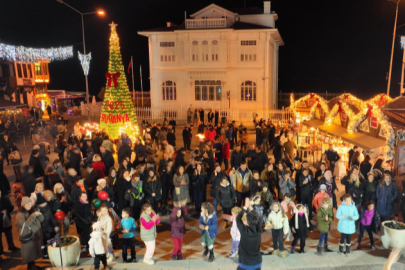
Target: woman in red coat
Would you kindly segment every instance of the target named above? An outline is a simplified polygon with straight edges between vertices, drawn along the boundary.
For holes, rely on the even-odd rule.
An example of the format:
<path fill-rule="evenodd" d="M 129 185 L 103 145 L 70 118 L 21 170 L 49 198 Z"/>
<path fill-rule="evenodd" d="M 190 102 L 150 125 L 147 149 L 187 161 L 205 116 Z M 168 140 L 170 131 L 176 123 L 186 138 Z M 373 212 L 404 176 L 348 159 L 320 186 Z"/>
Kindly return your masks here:
<path fill-rule="evenodd" d="M 226 171 L 228 170 L 230 155 L 230 145 L 228 140 L 226 137 L 223 139 L 222 154 L 223 160 L 225 165 L 225 169 Z"/>
<path fill-rule="evenodd" d="M 101 176 L 99 177 L 104 178 L 105 176 L 105 172 L 104 174 L 105 168 L 105 164 L 101 161 L 101 157 L 97 154 L 96 153 L 93 157 L 93 161 L 92 165 L 95 172 L 96 172 Z"/>

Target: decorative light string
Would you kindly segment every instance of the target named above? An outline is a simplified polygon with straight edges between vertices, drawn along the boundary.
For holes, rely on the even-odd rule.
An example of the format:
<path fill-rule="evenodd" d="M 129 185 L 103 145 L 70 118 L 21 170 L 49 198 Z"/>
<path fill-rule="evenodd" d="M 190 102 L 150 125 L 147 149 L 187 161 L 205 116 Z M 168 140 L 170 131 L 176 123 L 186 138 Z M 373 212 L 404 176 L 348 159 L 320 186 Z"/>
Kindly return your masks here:
<path fill-rule="evenodd" d="M 73 57 L 73 46 L 62 47 L 56 48 L 47 48 L 49 49 L 41 48 L 32 48 L 20 46 L 7 45 L 0 42 L 0 59 L 11 61 L 34 62 L 41 60 L 47 60 L 52 61 L 61 60 L 65 60 Z"/>

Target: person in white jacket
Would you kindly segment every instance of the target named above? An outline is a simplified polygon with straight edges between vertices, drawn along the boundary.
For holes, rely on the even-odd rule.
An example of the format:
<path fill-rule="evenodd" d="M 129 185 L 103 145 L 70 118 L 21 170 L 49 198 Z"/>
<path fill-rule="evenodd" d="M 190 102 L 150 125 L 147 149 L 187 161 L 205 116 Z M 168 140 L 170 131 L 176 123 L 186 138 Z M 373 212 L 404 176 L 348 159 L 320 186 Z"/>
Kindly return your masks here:
<path fill-rule="evenodd" d="M 268 217 L 266 224 L 266 229 L 271 229 L 273 241 L 273 246 L 274 250 L 272 255 L 280 254 L 280 257 L 285 258 L 286 256 L 284 249 L 283 238 L 283 234 L 288 234 L 290 229 L 289 224 L 288 217 L 281 208 L 280 204 L 278 202 L 274 202 L 270 207 L 271 211 Z"/>
<path fill-rule="evenodd" d="M 229 253 L 229 257 L 235 257 L 238 253 L 238 249 L 241 237 L 240 231 L 239 230 L 237 226 L 236 218 L 241 211 L 240 207 L 234 206 L 231 210 L 232 215 L 223 214 L 222 217 L 225 220 L 234 222 L 232 224 L 232 226 L 230 232 L 232 239 L 232 250 L 230 254 Z"/>
<path fill-rule="evenodd" d="M 81 140 L 82 134 L 81 130 L 83 127 L 81 126 L 79 122 L 77 122 L 74 126 L 74 136 L 75 136 L 80 140 Z"/>
<path fill-rule="evenodd" d="M 93 231 L 90 236 L 92 236 L 91 237 L 88 243 L 89 245 L 89 251 L 90 255 L 94 258 L 94 269 L 97 270 L 99 269 L 100 261 L 103 263 L 105 269 L 107 270 L 112 269 L 107 265 L 107 261 L 106 254 L 108 251 L 108 237 L 106 233 L 104 231 L 102 224 L 99 222 L 95 222 L 92 227 L 93 227 Z"/>
<path fill-rule="evenodd" d="M 112 262 L 114 258 L 112 246 L 112 243 L 110 237 L 113 227 L 114 222 L 112 217 L 110 215 L 108 209 L 106 205 L 101 205 L 98 211 L 97 212 L 98 220 L 107 236 L 107 240 L 108 248 L 107 258 L 108 262 Z"/>

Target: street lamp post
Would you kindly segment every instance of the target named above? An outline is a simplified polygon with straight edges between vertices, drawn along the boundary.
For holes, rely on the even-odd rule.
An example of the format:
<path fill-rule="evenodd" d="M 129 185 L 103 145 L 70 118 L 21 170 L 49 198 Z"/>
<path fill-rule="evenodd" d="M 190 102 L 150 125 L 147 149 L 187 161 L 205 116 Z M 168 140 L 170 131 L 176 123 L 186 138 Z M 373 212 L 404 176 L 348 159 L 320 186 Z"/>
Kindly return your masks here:
<path fill-rule="evenodd" d="M 62 0 L 55 0 L 58 2 L 67 6 L 81 15 L 82 27 L 83 43 L 83 47 L 84 55 L 86 55 L 85 37 L 84 26 L 84 15 L 96 14 L 96 13 L 100 15 L 104 15 L 104 11 L 99 11 L 83 13 L 74 8 L 66 3 Z M 86 97 L 87 109 L 88 119 L 90 122 L 90 118 L 89 99 L 88 78 L 88 77 L 87 73 L 86 75 L 85 73 L 86 91 Z"/>
<path fill-rule="evenodd" d="M 398 12 L 398 8 L 399 2 L 402 0 L 393 1 L 395 0 L 388 0 L 394 2 L 397 4 L 396 9 L 396 14 L 394 28 L 393 36 L 392 47 L 391 53 L 390 66 L 388 80 L 387 90 L 387 94 L 389 97 L 390 89 L 391 78 L 392 70 L 392 65 L 394 49 L 395 40 L 396 32 L 397 26 L 396 28 L 397 22 Z"/>

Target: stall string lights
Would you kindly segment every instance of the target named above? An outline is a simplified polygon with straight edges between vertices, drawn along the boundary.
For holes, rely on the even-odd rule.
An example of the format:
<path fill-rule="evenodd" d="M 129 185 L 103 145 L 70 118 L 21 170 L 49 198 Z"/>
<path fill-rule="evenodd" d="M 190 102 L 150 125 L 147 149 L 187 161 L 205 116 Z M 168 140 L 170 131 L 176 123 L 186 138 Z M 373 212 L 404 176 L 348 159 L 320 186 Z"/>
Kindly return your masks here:
<path fill-rule="evenodd" d="M 296 111 L 297 106 L 300 102 L 305 101 L 309 99 L 314 98 L 316 101 L 313 106 L 311 106 L 310 112 L 311 118 L 313 118 L 317 108 L 318 108 L 318 104 L 321 106 L 325 113 L 326 114 L 330 113 L 329 112 L 329 109 L 325 100 L 320 96 L 315 93 L 311 93 L 299 99 L 294 102 L 294 98 L 292 93 L 290 96 L 290 103 L 291 101 L 290 110 L 294 112 L 294 113 L 298 113 Z"/>
<path fill-rule="evenodd" d="M 120 135 L 118 137 L 119 139 L 122 135 L 122 133 L 126 133 L 133 143 L 135 143 L 136 139 L 139 138 L 143 144 L 143 140 L 140 138 L 139 133 L 140 135 L 138 126 L 133 125 L 131 122 L 127 122 L 122 126 L 120 127 L 119 132 Z"/>
<path fill-rule="evenodd" d="M 39 60 L 47 60 L 52 61 L 61 60 L 65 60 L 73 57 L 73 46 L 69 46 L 56 48 L 47 48 L 49 49 L 41 48 L 32 48 L 20 46 L 7 45 L 0 42 L 0 59 L 3 59 L 9 61 L 35 62 Z"/>
<path fill-rule="evenodd" d="M 375 106 L 381 106 L 383 105 L 378 103 L 382 100 L 384 101 L 384 105 L 389 102 L 393 101 L 395 99 L 393 99 L 389 96 L 385 94 L 378 94 L 373 98 L 366 101 L 366 102 L 374 105 Z"/>

